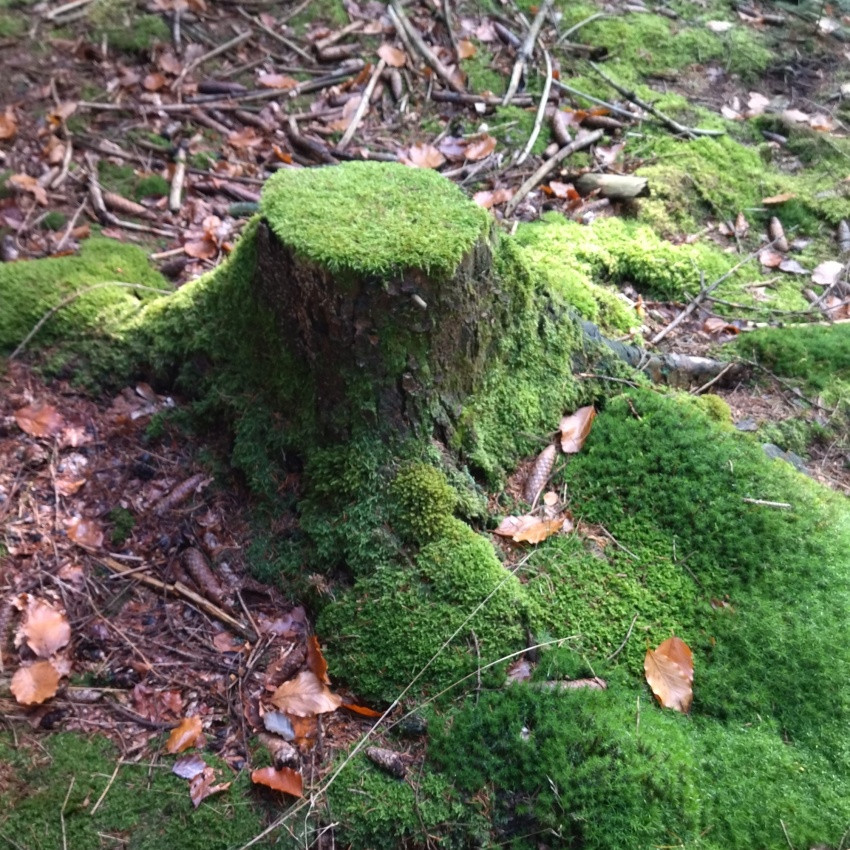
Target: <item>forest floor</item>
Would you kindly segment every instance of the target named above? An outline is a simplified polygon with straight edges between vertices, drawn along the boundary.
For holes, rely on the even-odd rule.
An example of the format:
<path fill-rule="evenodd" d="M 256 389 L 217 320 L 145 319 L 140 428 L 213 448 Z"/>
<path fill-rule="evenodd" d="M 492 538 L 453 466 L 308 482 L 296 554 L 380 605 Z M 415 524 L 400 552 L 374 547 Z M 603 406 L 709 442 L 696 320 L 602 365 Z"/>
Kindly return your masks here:
<path fill-rule="evenodd" d="M 625 274 L 613 281 L 639 320 L 630 338 L 654 339 L 687 307 L 691 313 L 656 348 L 724 360 L 741 354 L 734 346 L 757 326 L 850 321 L 850 297 L 842 222 L 850 213 L 846 97 L 847 31 L 839 9 L 736 4 L 549 4 L 513 95 L 503 99 L 537 5 L 477 2 L 392 4 L 344 2 L 205 4 L 203 0 L 154 0 L 143 8 L 114 0 L 61 4 L 0 0 L 0 247 L 4 263 L 73 255 L 92 236 L 139 244 L 175 287 L 222 263 L 255 208 L 263 182 L 274 170 L 369 158 L 438 169 L 489 209 L 507 231 L 547 213 L 584 225 L 611 216 L 644 223 L 673 245 L 696 245 L 749 263 L 749 278 L 711 292 L 707 286 L 668 298 L 639 295 Z M 0 704 L 21 769 L 32 783 L 50 775 L 55 753 L 39 743 L 41 731 L 102 732 L 116 748 L 92 757 L 100 773 L 86 802 L 107 815 L 69 834 L 107 846 L 128 846 L 129 834 L 103 800 L 134 805 L 113 781 L 123 766 L 168 774 L 162 754 L 198 741 L 182 719 L 203 714 L 209 764 L 185 766 L 195 805 L 247 765 L 256 769 L 264 724 L 294 743 L 271 754 L 276 765 L 296 768 L 313 788 L 383 711 L 342 690 L 338 709 L 298 719 L 261 717 L 261 699 L 305 672 L 327 693 L 325 667 L 304 606 L 283 587 L 258 582 L 247 492 L 215 485 L 225 447 L 194 442 L 165 415 L 182 403 L 140 383 L 104 399 L 90 397 L 67 375 L 48 375 L 15 359 L 0 376 L 0 637 Z M 829 487 L 850 494 L 850 452 L 840 376 L 779 374 L 771 363 L 753 363 L 744 379 L 693 386 L 694 394 L 711 390 L 729 403 L 733 421 Z M 687 181 L 664 168 L 677 162 L 675 143 L 696 145 L 704 128 L 726 135 L 766 164 L 762 183 L 740 188 L 755 172 L 723 174 L 733 160 L 709 161 Z M 21 835 L 18 822 L 0 814 L 0 840 L 29 850 L 67 840 L 65 811 L 74 770 L 63 773 L 46 837 Z M 9 688 L 16 668 L 40 639 L 59 651 L 71 683 L 57 691 L 50 675 Z M 646 177 L 652 195 L 628 199 L 575 188 L 586 173 Z M 231 823 L 230 845 L 249 840 L 263 821 L 220 804 L 213 816 Z M 524 187 L 537 167 L 573 141 L 577 151 Z M 623 85 L 622 93 L 592 69 L 591 60 Z M 312 576 L 316 594 L 333 596 L 334 587 Z M 18 779 L 0 772 L 2 798 Z M 190 796 L 178 777 L 165 794 Z M 607 135 L 590 149 L 585 141 L 598 128 Z M 33 707 L 21 706 L 20 687 L 31 690 Z M 417 761 L 417 744 L 402 759 L 408 769 Z M 165 744 L 175 726 L 187 737 Z"/>

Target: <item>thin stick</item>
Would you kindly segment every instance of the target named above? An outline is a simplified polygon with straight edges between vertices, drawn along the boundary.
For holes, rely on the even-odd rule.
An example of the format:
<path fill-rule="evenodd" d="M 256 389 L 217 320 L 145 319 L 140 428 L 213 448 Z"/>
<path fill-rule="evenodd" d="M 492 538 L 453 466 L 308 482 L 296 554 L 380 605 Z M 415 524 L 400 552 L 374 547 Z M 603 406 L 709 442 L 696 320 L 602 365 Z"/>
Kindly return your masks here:
<path fill-rule="evenodd" d="M 789 509 L 793 508 L 793 505 L 789 503 L 747 498 L 745 497 L 741 500 L 746 503 L 761 506 L 785 509 Z"/>
<path fill-rule="evenodd" d="M 589 66 L 612 87 L 628 100 L 653 116 L 675 132 L 693 138 L 700 136 L 710 136 L 714 137 L 725 135 L 725 130 L 712 130 L 686 127 L 648 103 L 638 98 L 636 94 L 622 86 L 611 78 L 595 63 L 588 61 Z"/>
<path fill-rule="evenodd" d="M 538 137 L 543 122 L 552 84 L 553 74 L 553 69 L 551 59 L 548 51 L 544 50 L 544 57 L 546 65 L 546 79 L 531 134 L 523 150 L 517 159 L 515 164 L 519 165 L 523 163 L 531 151 Z"/>
<path fill-rule="evenodd" d="M 522 200 L 561 162 L 573 153 L 588 147 L 600 139 L 603 134 L 603 130 L 595 130 L 582 138 L 578 138 L 571 143 L 561 148 L 558 152 L 543 163 L 519 188 L 506 206 L 504 214 L 506 218 L 511 215 Z"/>
<path fill-rule="evenodd" d="M 64 815 L 70 795 L 75 783 L 76 776 L 73 775 L 60 812 L 60 820 L 62 839 L 62 844 L 63 850 L 68 850 L 67 843 L 66 825 Z"/>
<path fill-rule="evenodd" d="M 110 286 L 114 286 L 158 293 L 164 295 L 171 295 L 172 291 L 159 289 L 139 284 L 112 281 L 95 284 L 77 291 L 67 296 L 43 315 L 24 339 L 8 357 L 9 362 L 18 357 L 32 339 L 48 320 L 60 310 L 75 300 L 91 291 Z"/>
<path fill-rule="evenodd" d="M 361 99 L 351 120 L 342 137 L 336 147 L 337 150 L 344 150 L 352 139 L 360 123 L 368 110 L 373 92 L 378 80 L 386 67 L 386 60 L 380 59 L 371 76 L 365 89 L 362 94 Z"/>
<path fill-rule="evenodd" d="M 625 647 L 631 635 L 634 626 L 638 618 L 639 614 L 635 613 L 627 632 L 626 636 L 616 650 L 607 657 L 605 661 L 610 661 L 614 660 Z"/>
<path fill-rule="evenodd" d="M 83 201 L 75 211 L 62 236 L 54 248 L 54 253 L 59 253 L 66 243 L 69 238 L 88 202 L 85 198 Z"/>
<path fill-rule="evenodd" d="M 451 4 L 450 0 L 442 0 L 442 13 L 446 27 L 450 42 L 456 54 L 458 51 L 458 40 L 453 26 L 452 19 Z"/>
<path fill-rule="evenodd" d="M 638 117 L 633 112 L 588 94 L 572 87 L 559 80 L 555 80 L 554 83 L 556 87 L 575 96 L 604 107 L 609 110 L 633 121 Z"/>
<path fill-rule="evenodd" d="M 555 0 L 544 0 L 537 13 L 522 44 L 517 52 L 517 56 L 509 83 L 503 101 L 503 105 L 507 105 L 518 89 L 519 83 L 528 62 L 533 53 L 535 45 L 544 21 Z"/>
<path fill-rule="evenodd" d="M 209 51 L 186 65 L 170 87 L 173 92 L 180 86 L 187 75 L 209 60 L 241 44 L 251 38 L 252 34 L 249 29 L 239 33 L 231 39 Z"/>
<path fill-rule="evenodd" d="M 780 818 L 780 824 L 784 834 L 786 840 L 790 849 L 791 850 L 795 850 L 794 846 L 791 841 L 786 828 L 784 821 Z"/>
<path fill-rule="evenodd" d="M 260 29 L 266 34 L 273 38 L 293 52 L 297 54 L 309 64 L 314 66 L 315 60 L 311 55 L 290 40 L 266 26 L 261 22 L 252 17 L 247 11 L 240 6 L 236 8 L 238 13 Z"/>
<path fill-rule="evenodd" d="M 764 250 L 765 246 L 761 246 L 749 254 L 727 272 L 707 287 L 703 287 L 694 299 L 664 328 L 650 340 L 650 345 L 656 345 L 692 313 L 693 313 L 702 301 L 722 283 L 730 277 L 742 267 L 754 259 Z M 778 240 L 774 240 L 765 247 L 770 247 Z"/>
<path fill-rule="evenodd" d="M 465 89 L 455 81 L 445 66 L 427 45 L 420 34 L 408 19 L 398 0 L 390 0 L 389 10 L 393 13 L 391 16 L 394 26 L 403 28 L 413 45 L 425 61 L 451 90 L 462 93 Z"/>
<path fill-rule="evenodd" d="M 182 193 L 186 170 L 186 148 L 181 144 L 175 155 L 175 168 L 169 192 L 168 207 L 171 212 L 179 212 L 182 205 Z"/>
<path fill-rule="evenodd" d="M 559 45 L 584 26 L 589 24 L 599 19 L 608 17 L 608 15 L 600 12 L 601 13 L 595 13 L 584 19 L 571 27 L 561 34 L 556 43 L 558 45 Z"/>
<path fill-rule="evenodd" d="M 82 7 L 93 1 L 94 0 L 70 0 L 70 2 L 65 3 L 55 8 L 44 14 L 44 20 L 53 21 L 66 14 Z"/>
<path fill-rule="evenodd" d="M 102 803 L 115 780 L 122 763 L 121 761 L 118 761 L 112 774 L 105 788 L 89 813 L 93 817 Z"/>
<path fill-rule="evenodd" d="M 716 376 L 703 385 L 690 391 L 690 395 L 699 395 L 705 391 L 718 381 L 735 365 L 733 362 L 729 362 Z"/>

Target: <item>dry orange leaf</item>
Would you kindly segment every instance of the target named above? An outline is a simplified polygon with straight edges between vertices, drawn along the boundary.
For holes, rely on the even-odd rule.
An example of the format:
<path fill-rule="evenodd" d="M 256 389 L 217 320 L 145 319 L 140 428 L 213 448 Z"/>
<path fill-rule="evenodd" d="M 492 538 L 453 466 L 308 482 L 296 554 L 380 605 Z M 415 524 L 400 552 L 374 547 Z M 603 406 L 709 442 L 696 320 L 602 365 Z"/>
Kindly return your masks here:
<path fill-rule="evenodd" d="M 34 705 L 39 704 L 52 697 L 57 692 L 61 674 L 49 660 L 40 660 L 31 665 L 19 668 L 11 679 L 10 690 L 19 704 L 26 705 Z"/>
<path fill-rule="evenodd" d="M 687 714 L 690 709 L 693 697 L 692 683 L 693 679 L 693 658 L 691 650 L 683 640 L 674 636 L 664 641 L 654 650 L 647 650 L 644 663 L 645 677 L 654 694 L 662 706 Z"/>
<path fill-rule="evenodd" d="M 20 633 L 34 653 L 43 658 L 47 658 L 69 643 L 71 635 L 71 629 L 65 614 L 55 608 L 46 601 L 36 598 L 30 598 Z"/>
<path fill-rule="evenodd" d="M 65 425 L 64 419 L 54 406 L 39 401 L 18 410 L 14 414 L 18 426 L 26 433 L 34 437 L 57 436 Z"/>
<path fill-rule="evenodd" d="M 235 148 L 250 148 L 258 146 L 264 143 L 264 138 L 252 127 L 247 127 L 242 130 L 228 134 L 227 139 L 228 144 Z"/>
<path fill-rule="evenodd" d="M 284 90 L 289 90 L 294 88 L 298 85 L 298 81 L 292 77 L 280 74 L 267 73 L 259 74 L 257 81 L 260 86 L 268 88 Z"/>
<path fill-rule="evenodd" d="M 271 767 L 265 767 L 251 771 L 251 779 L 253 783 L 260 784 L 296 797 L 302 797 L 302 775 L 296 771 L 286 767 L 278 769 Z"/>
<path fill-rule="evenodd" d="M 310 717 L 315 715 L 334 711 L 342 704 L 342 698 L 330 691 L 320 680 L 312 670 L 302 670 L 297 677 L 282 684 L 274 692 L 270 698 L 270 702 L 280 710 L 299 717 Z"/>
<path fill-rule="evenodd" d="M 509 537 L 515 542 L 528 542 L 534 544 L 539 543 L 561 530 L 564 524 L 564 517 L 549 520 L 541 519 L 531 514 L 517 517 L 506 517 L 494 532 L 501 536 Z"/>
<path fill-rule="evenodd" d="M 66 531 L 68 538 L 78 545 L 86 549 L 93 550 L 99 549 L 103 543 L 103 533 L 99 526 L 92 520 L 79 517 L 72 517 L 66 525 Z"/>
<path fill-rule="evenodd" d="M 0 140 L 8 140 L 13 138 L 16 134 L 18 129 L 18 125 L 13 111 L 11 107 L 7 107 L 4 113 L 0 115 Z"/>
<path fill-rule="evenodd" d="M 740 329 L 725 319 L 718 317 L 708 317 L 703 324 L 703 330 L 708 333 L 712 334 L 729 333 L 738 334 Z"/>
<path fill-rule="evenodd" d="M 592 406 L 586 406 L 578 409 L 573 415 L 563 417 L 560 423 L 559 428 L 561 435 L 561 447 L 563 452 L 569 454 L 579 452 L 590 432 L 597 410 Z"/>
<path fill-rule="evenodd" d="M 383 716 L 383 713 L 367 707 L 351 703 L 342 702 L 342 707 L 362 716 L 366 717 L 375 718 Z"/>
<path fill-rule="evenodd" d="M 774 205 L 781 204 L 796 197 L 795 193 L 786 192 L 778 195 L 767 197 L 762 199 L 762 203 L 766 205 Z"/>
<path fill-rule="evenodd" d="M 187 255 L 196 259 L 212 259 L 218 254 L 218 247 L 215 242 L 208 239 L 201 239 L 187 242 L 184 246 L 184 251 Z"/>
<path fill-rule="evenodd" d="M 396 68 L 403 67 L 406 63 L 406 54 L 401 50 L 387 43 L 383 43 L 378 49 L 377 54 L 379 58 L 383 59 L 388 66 Z"/>
<path fill-rule="evenodd" d="M 182 752 L 194 746 L 197 742 L 202 730 L 202 722 L 200 717 L 196 716 L 183 718 L 179 725 L 172 730 L 166 744 L 166 752 L 174 754 Z"/>
<path fill-rule="evenodd" d="M 307 667 L 315 674 L 319 681 L 325 684 L 330 684 L 330 680 L 327 674 L 328 665 L 322 654 L 318 639 L 315 635 L 311 635 L 307 641 Z"/>
<path fill-rule="evenodd" d="M 499 205 L 508 201 L 513 197 L 514 190 L 509 188 L 501 188 L 490 191 L 486 190 L 480 191 L 474 194 L 473 198 L 474 202 L 485 209 L 489 209 L 494 206 Z"/>
<path fill-rule="evenodd" d="M 476 46 L 469 40 L 459 40 L 457 47 L 457 54 L 459 60 L 467 59 L 473 57 L 476 53 Z"/>
<path fill-rule="evenodd" d="M 497 142 L 496 138 L 486 134 L 484 134 L 470 141 L 465 150 L 465 154 L 466 158 L 473 161 L 477 161 L 483 159 L 491 154 L 495 150 Z"/>
<path fill-rule="evenodd" d="M 167 82 L 166 78 L 161 72 L 153 72 L 146 75 L 142 82 L 143 88 L 148 91 L 155 92 L 163 88 Z"/>
<path fill-rule="evenodd" d="M 431 144 L 424 143 L 411 145 L 405 158 L 408 163 L 416 167 L 437 169 L 446 162 L 445 158 L 439 150 Z"/>

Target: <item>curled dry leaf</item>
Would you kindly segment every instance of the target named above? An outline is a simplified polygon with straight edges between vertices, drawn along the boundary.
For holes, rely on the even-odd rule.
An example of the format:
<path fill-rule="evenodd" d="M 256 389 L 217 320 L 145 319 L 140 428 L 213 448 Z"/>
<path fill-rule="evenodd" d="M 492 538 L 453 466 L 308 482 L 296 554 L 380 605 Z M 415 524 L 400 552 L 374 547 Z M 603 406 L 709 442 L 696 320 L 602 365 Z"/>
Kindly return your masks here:
<path fill-rule="evenodd" d="M 166 752 L 173 754 L 178 753 L 195 746 L 202 730 L 202 722 L 200 716 L 184 717 L 179 725 L 172 730 L 166 743 Z"/>
<path fill-rule="evenodd" d="M 782 262 L 784 258 L 779 252 L 772 249 L 766 248 L 759 253 L 759 262 L 767 268 L 777 268 Z"/>
<path fill-rule="evenodd" d="M 203 800 L 212 795 L 226 790 L 230 788 L 231 782 L 222 783 L 215 785 L 213 784 L 216 778 L 215 770 L 207 765 L 200 774 L 196 775 L 190 782 L 190 797 L 195 808 L 197 808 Z"/>
<path fill-rule="evenodd" d="M 329 690 L 327 686 L 323 684 L 312 670 L 302 670 L 298 676 L 280 685 L 274 692 L 270 698 L 270 702 L 279 709 L 297 717 L 311 717 L 318 714 L 335 711 L 342 703 L 341 697 Z"/>
<path fill-rule="evenodd" d="M 303 784 L 301 774 L 287 767 L 276 769 L 273 766 L 252 770 L 251 777 L 252 783 L 263 785 L 299 798 L 303 796 Z"/>
<path fill-rule="evenodd" d="M 838 261 L 825 261 L 817 266 L 812 273 L 812 282 L 820 285 L 831 286 L 835 284 L 840 278 L 844 270 L 844 264 Z"/>
<path fill-rule="evenodd" d="M 590 432 L 597 410 L 592 406 L 580 407 L 573 415 L 563 417 L 559 426 L 561 437 L 561 448 L 563 452 L 569 454 L 579 452 L 583 446 L 586 439 Z"/>
<path fill-rule="evenodd" d="M 143 88 L 148 91 L 153 92 L 159 91 L 161 89 L 166 85 L 167 81 L 166 77 L 161 72 L 153 72 L 146 75 L 142 82 Z"/>
<path fill-rule="evenodd" d="M 261 87 L 283 90 L 289 90 L 294 88 L 298 85 L 298 81 L 292 77 L 280 74 L 270 73 L 263 73 L 258 76 L 257 81 Z"/>
<path fill-rule="evenodd" d="M 426 143 L 411 145 L 404 160 L 409 164 L 421 168 L 430 168 L 434 169 L 438 168 L 445 163 L 445 158 L 435 146 Z"/>
<path fill-rule="evenodd" d="M 61 432 L 65 424 L 64 419 L 55 407 L 44 402 L 40 401 L 14 411 L 14 416 L 18 425 L 25 433 L 35 437 L 56 436 Z"/>
<path fill-rule="evenodd" d="M 42 660 L 30 665 L 19 668 L 12 677 L 10 689 L 18 703 L 24 705 L 36 705 L 42 703 L 56 694 L 61 675 L 54 665 L 48 660 Z"/>
<path fill-rule="evenodd" d="M 198 754 L 188 754 L 177 759 L 172 767 L 172 773 L 186 780 L 191 780 L 202 773 L 207 766 L 203 759 Z"/>
<path fill-rule="evenodd" d="M 730 333 L 735 334 L 739 334 L 739 328 L 720 317 L 708 317 L 703 324 L 703 330 L 708 333 L 713 334 Z"/>
<path fill-rule="evenodd" d="M 68 522 L 66 526 L 66 531 L 68 538 L 78 545 L 85 549 L 92 550 L 98 549 L 102 546 L 104 536 L 102 531 L 98 525 L 92 520 L 79 517 L 73 517 Z"/>
<path fill-rule="evenodd" d="M 402 68 L 406 63 L 406 54 L 401 50 L 388 43 L 384 43 L 377 49 L 377 55 L 389 66 L 395 68 Z"/>
<path fill-rule="evenodd" d="M 525 515 L 517 517 L 506 517 L 494 532 L 498 535 L 511 538 L 515 542 L 528 542 L 534 544 L 540 543 L 559 531 L 564 527 L 565 521 L 564 517 L 548 520 L 542 519 L 532 515 Z"/>
<path fill-rule="evenodd" d="M 690 710 L 693 697 L 692 683 L 693 679 L 693 658 L 691 650 L 683 640 L 674 636 L 664 641 L 654 650 L 647 650 L 644 665 L 646 679 L 656 697 L 662 706 L 686 713 Z"/>
<path fill-rule="evenodd" d="M 514 190 L 507 188 L 501 188 L 490 191 L 486 190 L 480 191 L 474 194 L 473 199 L 476 204 L 486 209 L 492 208 L 508 201 L 513 197 Z"/>
<path fill-rule="evenodd" d="M 477 161 L 485 158 L 491 154 L 496 149 L 497 140 L 488 134 L 484 134 L 470 141 L 466 147 L 465 152 L 466 158 L 472 161 Z"/>
<path fill-rule="evenodd" d="M 315 635 L 311 635 L 307 641 L 307 667 L 315 674 L 319 681 L 325 684 L 330 684 L 330 680 L 327 674 L 328 665 L 321 651 L 318 639 Z"/>
<path fill-rule="evenodd" d="M 49 602 L 36 598 L 30 598 L 24 617 L 24 621 L 20 630 L 20 635 L 35 654 L 43 658 L 47 658 L 69 643 L 71 635 L 71 628 L 65 614 L 53 607 Z"/>

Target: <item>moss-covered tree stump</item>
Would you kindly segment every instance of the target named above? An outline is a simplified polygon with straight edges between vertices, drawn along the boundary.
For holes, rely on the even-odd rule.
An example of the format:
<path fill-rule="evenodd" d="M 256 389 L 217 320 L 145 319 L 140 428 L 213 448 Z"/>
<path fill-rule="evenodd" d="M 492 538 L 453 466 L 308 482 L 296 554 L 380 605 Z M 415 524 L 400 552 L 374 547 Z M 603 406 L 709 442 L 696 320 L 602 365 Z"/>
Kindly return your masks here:
<path fill-rule="evenodd" d="M 491 216 L 470 203 L 459 189 L 432 171 L 364 162 L 302 172 L 280 172 L 265 187 L 257 236 L 256 290 L 275 317 L 282 336 L 306 363 L 315 380 L 317 417 L 323 428 L 346 432 L 353 416 L 401 429 L 417 425 L 424 417 L 448 418 L 470 392 L 479 386 L 505 320 L 505 299 L 492 270 Z"/>

